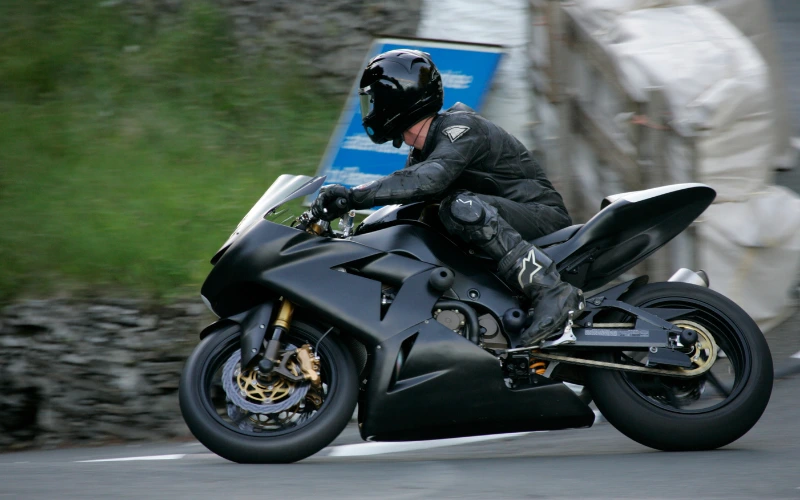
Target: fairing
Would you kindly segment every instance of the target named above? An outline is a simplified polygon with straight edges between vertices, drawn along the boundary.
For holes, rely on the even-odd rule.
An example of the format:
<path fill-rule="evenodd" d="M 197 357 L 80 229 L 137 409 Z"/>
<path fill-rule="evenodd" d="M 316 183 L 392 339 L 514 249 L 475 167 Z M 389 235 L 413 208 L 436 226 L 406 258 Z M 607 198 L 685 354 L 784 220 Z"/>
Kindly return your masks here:
<path fill-rule="evenodd" d="M 368 384 L 359 401 L 360 433 L 364 439 L 380 441 L 398 441 L 432 439 L 488 434 L 584 427 L 592 426 L 595 416 L 591 409 L 563 384 L 534 374 L 530 384 L 509 388 L 497 358 L 473 343 L 457 335 L 438 322 L 431 321 L 417 325 L 389 339 L 372 352 L 367 370 Z"/>
<path fill-rule="evenodd" d="M 261 219 L 241 238 L 235 241 L 220 259 L 207 278 L 201 292 L 217 315 L 224 317 L 235 315 L 269 298 L 284 296 L 300 307 L 308 308 L 320 319 L 350 333 L 367 346 L 378 344 L 396 333 L 430 318 L 433 306 L 443 295 L 429 286 L 430 273 L 437 267 L 448 266 L 456 277 L 448 296 L 470 302 L 483 311 L 488 310 L 498 317 L 518 304 L 509 289 L 492 274 L 491 269 L 430 229 L 406 225 L 398 225 L 344 240 L 319 237 Z M 396 298 L 386 312 L 381 309 L 381 290 L 383 285 L 399 287 Z M 335 293 L 345 289 L 348 293 Z"/>
<path fill-rule="evenodd" d="M 557 263 L 563 279 L 585 290 L 597 289 L 608 283 L 652 254 L 688 227 L 713 201 L 716 195 L 713 189 L 703 184 L 693 183 L 667 186 L 641 191 L 611 196 L 604 201 L 602 210 L 586 223 L 566 242 L 548 247 L 545 251 Z"/>
<path fill-rule="evenodd" d="M 516 304 L 508 289 L 488 270 L 475 265 L 479 262 L 430 229 L 418 226 L 399 225 L 356 237 L 352 241 L 322 238 L 261 219 L 224 253 L 204 284 L 202 292 L 219 316 L 250 315 L 243 307 L 259 310 L 259 305 L 282 296 L 296 304 L 298 312 L 324 324 L 338 327 L 340 334 L 354 337 L 367 348 L 369 362 L 363 373 L 368 382 L 360 397 L 362 436 L 377 440 L 431 439 L 478 434 L 591 426 L 595 416 L 567 387 L 537 376 L 531 385 L 512 390 L 506 387 L 498 359 L 480 347 L 442 325 L 432 317 L 435 305 L 443 296 L 429 285 L 430 274 L 441 265 L 447 265 L 456 276 L 450 295 L 455 292 L 473 306 L 497 315 Z M 382 312 L 381 289 L 386 283 L 398 289 L 392 305 Z M 470 302 L 468 290 L 478 290 L 480 296 Z"/>

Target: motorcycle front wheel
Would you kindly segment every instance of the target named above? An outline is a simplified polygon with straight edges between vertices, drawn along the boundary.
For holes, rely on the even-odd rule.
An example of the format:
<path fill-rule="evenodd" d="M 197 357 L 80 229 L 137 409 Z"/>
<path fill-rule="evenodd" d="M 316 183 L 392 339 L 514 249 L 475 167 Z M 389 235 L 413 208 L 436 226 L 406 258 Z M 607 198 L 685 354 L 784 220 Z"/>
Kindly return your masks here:
<path fill-rule="evenodd" d="M 772 390 L 773 368 L 770 352 L 764 336 L 753 320 L 735 303 L 713 290 L 684 283 L 667 282 L 647 285 L 629 292 L 621 300 L 638 307 L 651 308 L 684 309 L 692 312 L 671 321 L 677 325 L 697 331 L 700 339 L 693 358 L 701 364 L 711 351 L 710 341 L 718 346 L 718 357 L 706 373 L 690 379 L 649 375 L 605 369 L 588 369 L 586 384 L 599 410 L 613 426 L 632 439 L 648 447 L 666 451 L 687 451 L 716 449 L 737 440 L 752 428 L 765 410 Z M 603 354 L 599 360 L 646 367 L 648 352 L 616 352 Z M 624 322 L 631 318 L 617 318 Z"/>
<path fill-rule="evenodd" d="M 292 323 L 291 331 L 282 335 L 279 356 L 286 358 L 285 367 L 295 376 L 304 372 L 297 354 L 303 348 L 317 356 L 319 382 L 312 386 L 308 381 L 299 382 L 274 374 L 263 375 L 255 370 L 242 371 L 238 362 L 241 332 L 238 324 L 224 327 L 205 338 L 189 357 L 183 371 L 179 388 L 179 401 L 184 420 L 195 437 L 211 451 L 229 460 L 240 463 L 289 463 L 301 460 L 321 450 L 337 437 L 347 424 L 355 409 L 358 388 L 355 364 L 348 350 L 334 334 L 324 335 L 322 328 L 296 318 Z"/>

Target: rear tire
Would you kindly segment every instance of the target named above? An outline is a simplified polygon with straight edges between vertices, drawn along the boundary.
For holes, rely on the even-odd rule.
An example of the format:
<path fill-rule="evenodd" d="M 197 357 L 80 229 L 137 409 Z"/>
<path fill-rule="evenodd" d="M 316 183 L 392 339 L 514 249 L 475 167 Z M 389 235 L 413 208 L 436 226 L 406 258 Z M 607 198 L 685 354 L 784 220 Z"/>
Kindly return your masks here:
<path fill-rule="evenodd" d="M 317 354 L 321 359 L 321 370 L 327 389 L 321 408 L 285 428 L 275 430 L 249 429 L 238 426 L 220 410 L 220 400 L 225 400 L 218 377 L 221 367 L 240 346 L 240 330 L 238 325 L 225 327 L 205 338 L 190 356 L 184 368 L 179 388 L 179 402 L 184 419 L 194 436 L 211 451 L 229 460 L 240 463 L 288 463 L 301 460 L 321 450 L 338 436 L 350 420 L 356 405 L 358 388 L 355 365 L 349 352 L 335 334 L 326 335 L 320 343 L 323 333 L 320 328 L 309 323 L 294 319 L 287 340 L 320 345 Z"/>
<path fill-rule="evenodd" d="M 697 311 L 685 317 L 707 329 L 726 356 L 723 362 L 730 365 L 731 384 L 720 384 L 711 371 L 699 376 L 688 384 L 693 390 L 688 391 L 673 377 L 635 375 L 628 372 L 602 369 L 587 370 L 587 385 L 599 410 L 612 425 L 632 439 L 646 446 L 665 451 L 686 451 L 715 449 L 733 442 L 750 430 L 760 418 L 768 403 L 773 384 L 773 367 L 769 348 L 759 327 L 739 306 L 715 291 L 690 284 L 668 282 L 647 285 L 626 294 L 621 300 L 638 307 L 689 308 Z M 604 361 L 620 362 L 625 359 L 618 352 L 600 357 Z M 708 397 L 712 385 L 725 386 L 717 399 Z M 695 399 L 685 406 L 674 394 L 681 391 L 680 398 Z M 707 407 L 698 409 L 694 403 L 705 403 Z M 659 384 L 667 396 L 660 397 Z"/>

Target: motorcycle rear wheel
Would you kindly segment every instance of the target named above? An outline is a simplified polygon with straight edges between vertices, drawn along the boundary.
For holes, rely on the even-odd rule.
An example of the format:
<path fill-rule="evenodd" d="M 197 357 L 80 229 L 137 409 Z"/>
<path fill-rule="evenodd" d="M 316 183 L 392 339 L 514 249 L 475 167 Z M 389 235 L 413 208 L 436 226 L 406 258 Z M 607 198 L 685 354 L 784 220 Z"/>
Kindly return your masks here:
<path fill-rule="evenodd" d="M 773 366 L 769 348 L 759 327 L 739 306 L 720 294 L 707 288 L 683 283 L 666 282 L 646 285 L 630 292 L 622 298 L 625 302 L 638 307 L 680 309 L 692 309 L 695 311 L 673 322 L 679 323 L 683 320 L 699 326 L 711 334 L 722 354 L 709 372 L 690 380 L 659 376 L 644 376 L 629 372 L 601 369 L 587 370 L 587 386 L 599 410 L 612 425 L 624 434 L 643 445 L 665 451 L 687 451 L 716 449 L 737 440 L 752 428 L 764 412 L 772 390 Z M 636 364 L 643 361 L 623 352 L 601 354 L 600 360 Z M 728 382 L 719 381 L 723 376 L 728 376 Z"/>
<path fill-rule="evenodd" d="M 314 409 L 307 399 L 302 406 L 276 415 L 252 414 L 239 407 L 226 395 L 221 378 L 226 363 L 240 348 L 240 328 L 236 325 L 224 327 L 208 336 L 197 346 L 185 364 L 179 387 L 179 401 L 184 420 L 195 437 L 211 451 L 229 460 L 240 463 L 289 463 L 301 460 L 321 450 L 337 437 L 348 423 L 356 405 L 358 388 L 355 364 L 347 348 L 342 345 L 336 334 L 329 334 L 323 338 L 323 330 L 313 324 L 294 318 L 291 330 L 282 337 L 282 352 L 308 344 L 318 350 L 322 383 L 322 405 Z"/>

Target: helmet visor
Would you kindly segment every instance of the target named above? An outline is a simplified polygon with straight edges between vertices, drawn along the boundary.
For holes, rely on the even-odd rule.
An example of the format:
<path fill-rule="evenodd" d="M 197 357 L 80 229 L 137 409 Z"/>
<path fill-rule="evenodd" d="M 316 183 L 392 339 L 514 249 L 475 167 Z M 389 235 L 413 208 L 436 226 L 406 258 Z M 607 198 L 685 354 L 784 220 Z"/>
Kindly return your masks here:
<path fill-rule="evenodd" d="M 373 111 L 374 107 L 374 100 L 372 95 L 365 93 L 361 93 L 359 97 L 360 97 L 360 108 L 362 119 L 366 118 Z"/>

